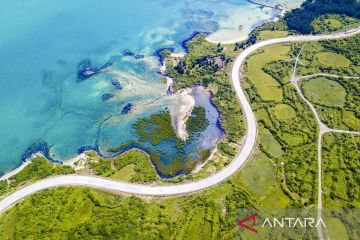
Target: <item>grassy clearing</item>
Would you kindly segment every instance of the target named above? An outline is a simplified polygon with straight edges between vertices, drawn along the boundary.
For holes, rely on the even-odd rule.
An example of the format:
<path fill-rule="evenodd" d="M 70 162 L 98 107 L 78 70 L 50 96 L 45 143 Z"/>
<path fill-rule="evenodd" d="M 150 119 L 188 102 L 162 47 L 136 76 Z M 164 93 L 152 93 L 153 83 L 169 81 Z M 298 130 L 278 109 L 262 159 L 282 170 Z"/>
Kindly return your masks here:
<path fill-rule="evenodd" d="M 290 106 L 286 104 L 279 104 L 274 107 L 274 113 L 277 119 L 279 119 L 281 121 L 287 120 L 295 117 L 296 115 L 296 113 L 294 109 Z"/>
<path fill-rule="evenodd" d="M 343 114 L 343 122 L 351 129 L 359 129 L 360 123 L 360 119 L 356 117 L 355 113 L 351 111 L 344 111 Z"/>
<path fill-rule="evenodd" d="M 332 80 L 337 82 L 343 88 L 346 90 L 346 94 L 345 103 L 340 107 L 336 106 L 338 107 L 317 104 L 317 103 L 314 104 L 318 111 L 321 119 L 326 125 L 332 128 L 355 131 L 360 131 L 360 105 L 358 104 L 360 100 L 360 96 L 358 93 L 360 89 L 360 82 L 356 80 L 352 80 L 339 78 L 333 78 Z"/>
<path fill-rule="evenodd" d="M 330 79 L 322 77 L 318 77 L 305 82 L 302 84 L 302 88 L 307 99 L 315 103 L 322 105 L 334 107 L 340 107 L 344 106 L 346 99 L 346 91 L 343 86 L 341 86 L 338 82 L 330 80 Z"/>
<path fill-rule="evenodd" d="M 136 164 L 130 164 L 123 167 L 112 175 L 109 177 L 112 178 L 123 181 L 130 181 L 132 177 L 136 174 L 135 169 Z"/>
<path fill-rule="evenodd" d="M 111 178 L 120 180 L 124 181 L 137 182 L 148 182 L 158 180 L 160 179 L 150 160 L 148 155 L 145 152 L 135 149 L 126 152 L 116 157 L 112 158 L 99 158 L 96 154 L 88 157 L 86 167 L 93 174 Z"/>
<path fill-rule="evenodd" d="M 260 51 L 249 58 L 246 65 L 247 67 L 247 76 L 252 83 L 254 84 L 261 98 L 266 101 L 281 101 L 283 97 L 282 89 L 279 83 L 271 76 L 264 72 L 262 68 L 267 64 L 273 61 L 289 59 L 288 53 L 291 47 L 284 45 L 274 45 L 266 48 L 262 51 Z"/>
<path fill-rule="evenodd" d="M 272 191 L 268 192 L 266 196 L 261 202 L 262 207 L 266 209 L 279 209 L 288 207 L 291 203 L 291 199 L 286 195 L 284 193 L 280 186 L 276 185 L 270 190 Z"/>
<path fill-rule="evenodd" d="M 281 139 L 285 141 L 284 142 L 290 146 L 297 146 L 306 143 L 308 140 L 307 134 L 306 134 L 299 132 L 297 133 L 299 134 L 289 133 L 282 133 L 281 135 Z"/>
<path fill-rule="evenodd" d="M 348 240 L 349 238 L 348 234 L 347 233 L 346 226 L 342 223 L 340 219 L 336 218 L 327 218 L 329 219 L 325 219 L 328 231 L 329 231 L 330 239 L 337 240 Z"/>
<path fill-rule="evenodd" d="M 299 65 L 297 73 L 298 76 L 322 72 L 342 76 L 359 76 L 360 72 L 359 63 L 360 59 L 360 55 L 355 53 L 359 52 L 360 40 L 360 36 L 355 36 L 346 39 L 307 43 L 304 48 L 301 58 L 304 65 Z M 313 102 L 319 114 L 322 121 L 331 128 L 343 129 L 345 130 L 360 131 L 360 104 L 359 106 L 360 97 L 358 93 L 360 90 L 360 81 L 353 79 L 335 78 L 327 77 L 329 81 L 336 82 L 335 87 L 337 88 L 332 90 L 330 85 L 324 86 L 313 87 L 314 94 L 317 95 L 316 91 L 322 94 L 328 94 L 335 104 L 325 104 Z M 338 67 L 337 63 L 327 66 L 320 63 L 316 55 L 323 53 L 324 52 L 337 53 L 351 61 L 351 65 L 344 67 Z M 340 96 L 336 91 L 340 88 Z M 346 90 L 346 94 L 345 101 L 343 95 Z M 338 101 L 336 100 L 339 96 L 342 98 Z"/>
<path fill-rule="evenodd" d="M 268 30 L 264 30 L 259 32 L 259 36 L 261 40 L 265 40 L 275 38 L 279 38 L 288 36 L 288 31 L 274 31 Z"/>
<path fill-rule="evenodd" d="M 351 63 L 351 61 L 342 55 L 336 53 L 330 52 L 321 52 L 317 54 L 316 55 L 316 56 L 319 62 L 324 65 L 328 67 L 348 67 Z"/>
<path fill-rule="evenodd" d="M 252 158 L 243 170 L 234 179 L 234 183 L 240 186 L 244 186 L 251 193 L 259 199 L 261 199 L 265 196 L 275 183 L 276 177 L 276 167 L 266 155 L 260 151 L 257 152 L 259 153 L 253 154 Z"/>
<path fill-rule="evenodd" d="M 268 152 L 273 156 L 277 158 L 279 158 L 282 156 L 283 152 L 281 146 L 268 129 L 267 129 L 262 126 L 260 126 L 259 129 L 259 138 L 260 144 L 263 148 L 264 150 Z"/>

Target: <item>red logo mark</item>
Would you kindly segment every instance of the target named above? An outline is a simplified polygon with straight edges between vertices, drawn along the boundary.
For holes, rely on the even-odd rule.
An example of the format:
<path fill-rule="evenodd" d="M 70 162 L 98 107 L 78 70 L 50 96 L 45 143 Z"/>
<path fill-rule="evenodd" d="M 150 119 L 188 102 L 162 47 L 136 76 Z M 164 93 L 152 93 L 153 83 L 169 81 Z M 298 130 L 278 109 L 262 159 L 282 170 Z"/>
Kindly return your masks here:
<path fill-rule="evenodd" d="M 250 220 L 252 220 L 252 223 L 253 227 L 256 223 L 256 222 L 257 213 L 254 214 L 245 218 L 241 220 L 238 220 L 238 225 L 255 233 L 259 232 L 255 229 L 249 226 L 244 224 L 244 222 L 246 222 Z"/>

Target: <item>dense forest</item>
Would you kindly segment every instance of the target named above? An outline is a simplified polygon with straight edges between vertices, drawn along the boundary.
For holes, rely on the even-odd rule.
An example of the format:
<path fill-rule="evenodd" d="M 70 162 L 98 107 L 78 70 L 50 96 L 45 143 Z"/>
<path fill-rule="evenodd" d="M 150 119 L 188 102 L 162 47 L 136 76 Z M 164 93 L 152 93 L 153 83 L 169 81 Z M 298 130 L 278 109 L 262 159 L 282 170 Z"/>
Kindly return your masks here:
<path fill-rule="evenodd" d="M 295 30 L 303 34 L 308 34 L 312 32 L 312 28 L 311 24 L 314 19 L 322 15 L 327 14 L 343 14 L 348 16 L 360 19 L 360 2 L 353 0 L 317 0 L 315 1 L 311 0 L 307 0 L 301 7 L 290 12 L 285 15 L 286 22 L 289 29 Z"/>

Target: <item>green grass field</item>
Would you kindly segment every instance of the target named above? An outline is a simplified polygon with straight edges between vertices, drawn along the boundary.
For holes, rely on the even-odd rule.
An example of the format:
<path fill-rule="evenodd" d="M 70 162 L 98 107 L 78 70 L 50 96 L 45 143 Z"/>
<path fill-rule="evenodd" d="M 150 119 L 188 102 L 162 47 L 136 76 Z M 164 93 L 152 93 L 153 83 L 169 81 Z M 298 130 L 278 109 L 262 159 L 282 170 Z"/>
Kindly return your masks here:
<path fill-rule="evenodd" d="M 123 181 L 136 182 L 145 182 L 154 181 L 160 179 L 160 178 L 157 174 L 155 169 L 150 160 L 149 156 L 145 152 L 138 150 L 134 149 L 126 152 L 120 155 L 113 158 L 99 158 L 96 153 L 88 157 L 87 164 L 89 169 L 94 175 L 98 175 L 115 179 Z"/>
<path fill-rule="evenodd" d="M 276 180 L 276 168 L 270 158 L 268 158 L 265 154 L 260 151 L 256 151 L 258 152 L 253 154 L 251 159 L 244 169 L 241 172 L 241 174 L 236 175 L 236 178 L 234 178 L 234 183 L 240 186 L 245 186 L 247 190 L 259 199 L 261 199 L 270 191 Z M 261 169 L 261 171 L 258 170 Z"/>
<path fill-rule="evenodd" d="M 290 49 L 290 46 L 280 45 L 273 45 L 275 46 L 270 46 L 259 52 L 250 57 L 247 62 L 247 76 L 249 79 L 255 86 L 261 98 L 264 100 L 282 101 L 283 96 L 282 90 L 279 83 L 272 77 L 264 72 L 262 69 L 265 65 L 273 61 L 289 59 L 288 53 Z"/>
<path fill-rule="evenodd" d="M 327 106 L 335 107 L 339 107 L 344 106 L 346 99 L 346 91 L 343 86 L 341 86 L 338 82 L 330 80 L 330 79 L 322 77 L 318 77 L 305 82 L 302 84 L 302 88 L 307 99 L 315 103 Z"/>
<path fill-rule="evenodd" d="M 330 239 L 335 240 L 348 240 L 349 238 L 348 234 L 347 233 L 346 226 L 342 223 L 340 219 L 336 218 L 325 218 L 325 222 L 329 231 Z"/>
<path fill-rule="evenodd" d="M 356 117 L 354 112 L 352 111 L 344 111 L 343 114 L 343 118 L 342 118 L 344 123 L 351 129 L 355 129 L 355 130 L 359 129 L 360 123 L 360 119 Z"/>
<path fill-rule="evenodd" d="M 132 177 L 136 174 L 135 169 L 134 171 L 136 165 L 134 164 L 130 164 L 123 167 L 119 170 L 114 173 L 114 174 L 109 177 L 112 178 L 123 181 L 131 181 Z"/>
<path fill-rule="evenodd" d="M 265 40 L 275 38 L 279 38 L 288 36 L 288 31 L 276 31 L 264 30 L 259 32 L 259 36 L 261 40 Z"/>
<path fill-rule="evenodd" d="M 261 126 L 259 128 L 259 139 L 261 146 L 273 156 L 277 158 L 279 158 L 282 156 L 283 152 L 281 148 L 281 146 L 274 137 L 269 130 Z"/>
<path fill-rule="evenodd" d="M 277 119 L 280 119 L 278 120 L 283 121 L 294 118 L 296 115 L 296 113 L 294 109 L 290 106 L 286 104 L 279 104 L 274 107 L 274 113 Z"/>
<path fill-rule="evenodd" d="M 351 61 L 344 56 L 336 53 L 330 52 L 321 52 L 317 54 L 316 55 L 316 56 L 318 60 L 321 64 L 326 66 L 329 67 L 348 67 L 351 63 Z"/>

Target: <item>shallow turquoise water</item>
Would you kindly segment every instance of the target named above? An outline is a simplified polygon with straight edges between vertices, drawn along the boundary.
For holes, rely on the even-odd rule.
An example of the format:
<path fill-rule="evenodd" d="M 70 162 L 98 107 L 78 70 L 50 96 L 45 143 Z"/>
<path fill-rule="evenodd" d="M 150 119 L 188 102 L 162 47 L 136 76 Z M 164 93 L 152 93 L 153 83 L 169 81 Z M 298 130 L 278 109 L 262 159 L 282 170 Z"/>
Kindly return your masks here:
<path fill-rule="evenodd" d="M 148 116 L 166 107 L 166 103 L 159 105 L 149 103 L 166 94 L 166 88 L 160 83 L 157 72 L 159 64 L 153 54 L 158 48 L 171 47 L 181 50 L 180 42 L 187 38 L 195 31 L 215 32 L 218 28 L 218 23 L 227 17 L 226 11 L 236 6 L 249 6 L 246 0 L 208 1 L 137 0 L 129 1 L 107 0 L 78 1 L 62 0 L 40 0 L 24 1 L 18 0 L 8 1 L 0 0 L 0 7 L 0 136 L 0 171 L 6 171 L 20 164 L 23 153 L 31 145 L 43 142 L 48 143 L 51 157 L 58 160 L 64 160 L 75 156 L 81 147 L 99 145 L 99 149 L 105 154 L 108 147 L 117 146 L 135 138 L 131 132 L 131 125 L 137 118 Z M 107 63 L 111 58 L 114 62 L 110 72 L 97 75 L 82 82 L 77 82 L 77 66 L 84 59 L 91 59 L 92 66 L 99 67 Z M 210 139 L 199 138 L 197 144 L 212 148 L 214 144 L 205 144 L 221 138 L 222 134 L 212 123 L 207 131 L 215 134 Z M 145 59 L 135 59 L 121 54 L 126 49 L 145 55 Z M 137 107 L 134 113 L 120 115 L 121 111 L 127 103 L 132 103 Z M 116 90 L 110 82 L 115 79 L 123 85 L 123 90 Z M 114 94 L 115 98 L 105 101 L 101 100 L 102 94 Z M 215 114 L 211 106 L 207 104 L 211 117 Z"/>

